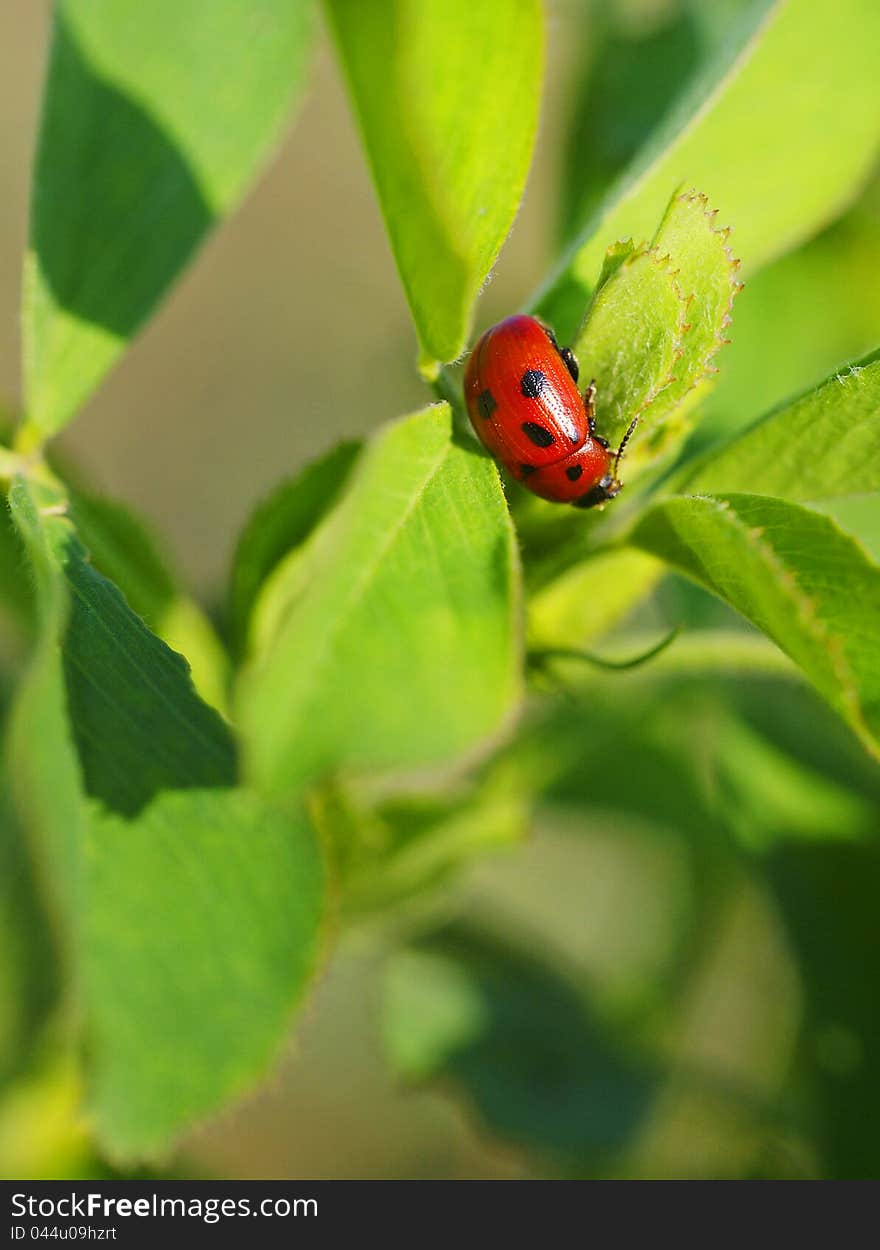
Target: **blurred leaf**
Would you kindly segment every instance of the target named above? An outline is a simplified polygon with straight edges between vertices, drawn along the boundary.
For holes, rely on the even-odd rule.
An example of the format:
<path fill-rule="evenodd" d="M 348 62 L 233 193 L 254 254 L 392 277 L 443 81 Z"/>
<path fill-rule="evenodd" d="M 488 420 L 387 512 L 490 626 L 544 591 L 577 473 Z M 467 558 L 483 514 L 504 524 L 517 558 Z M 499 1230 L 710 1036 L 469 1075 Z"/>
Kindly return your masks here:
<path fill-rule="evenodd" d="M 880 11 L 873 0 L 791 0 L 783 4 L 758 4 L 746 10 L 736 38 L 724 42 L 716 63 L 710 65 L 613 187 L 538 302 L 540 310 L 554 326 L 562 342 L 570 339 L 595 281 L 607 239 L 646 236 L 672 191 L 682 180 L 702 188 L 722 210 L 724 221 L 736 226 L 736 246 L 752 272 L 804 239 L 840 212 L 872 168 L 880 140 L 880 104 L 876 93 L 875 52 L 880 37 Z"/>
<path fill-rule="evenodd" d="M 86 791 L 122 813 L 133 814 L 161 789 L 234 785 L 236 751 L 225 723 L 195 695 L 186 661 L 154 636 L 128 606 L 119 591 L 89 564 L 67 514 L 67 501 L 61 488 L 49 478 L 44 482 L 18 478 L 10 491 L 11 510 L 32 560 L 48 609 L 44 626 L 47 657 L 42 673 L 47 684 L 45 696 L 54 706 L 53 719 L 67 720 L 60 703 L 66 707 Z M 59 675 L 53 653 L 60 643 L 65 691 L 50 692 Z"/>
<path fill-rule="evenodd" d="M 337 770 L 400 770 L 457 759 L 497 732 L 512 715 L 520 692 L 519 569 L 512 528 L 495 468 L 487 458 L 454 442 L 449 408 L 442 404 L 387 426 L 372 440 L 342 501 L 316 529 L 292 570 L 296 590 L 274 638 L 244 673 L 240 693 L 240 711 L 247 744 L 247 776 L 271 793 L 296 794 L 304 783 Z"/>
<path fill-rule="evenodd" d="M 880 954 L 880 931 L 877 924 L 877 901 L 880 896 L 880 847 L 877 843 L 860 845 L 784 846 L 770 860 L 770 874 L 789 939 L 797 957 L 805 1000 L 805 1021 L 801 1044 L 800 1092 L 807 1096 L 807 1110 L 816 1132 L 823 1176 L 846 1179 L 876 1178 L 880 1164 L 880 1145 L 875 1127 L 880 1116 L 880 1001 L 876 992 L 876 975 Z"/>
<path fill-rule="evenodd" d="M 526 838 L 529 803 L 525 785 L 507 767 L 490 764 L 483 774 L 467 784 L 447 785 L 439 792 L 405 792 L 375 801 L 337 787 L 324 787 L 311 804 L 311 813 L 332 852 L 335 867 L 341 880 L 342 908 L 354 916 L 406 903 L 446 883 L 457 870 L 486 853 L 513 846 Z"/>
<path fill-rule="evenodd" d="M 423 369 L 429 373 L 462 353 L 469 330 L 472 306 L 510 228 L 520 203 L 535 136 L 543 68 L 543 26 L 539 0 L 485 0 L 477 5 L 464 0 L 396 0 L 383 6 L 355 0 L 327 0 L 327 6 L 392 246 L 419 336 Z"/>
<path fill-rule="evenodd" d="M 733 718 L 726 717 L 716 748 L 719 800 L 726 822 L 742 845 L 754 851 L 765 850 L 783 838 L 824 841 L 859 840 L 877 831 L 878 811 L 831 779 L 822 768 L 809 769 Z"/>
<path fill-rule="evenodd" d="M 781 406 L 697 466 L 696 472 L 687 474 L 687 488 L 701 491 L 746 490 L 755 494 L 774 495 L 796 501 L 815 501 L 880 490 L 880 349 L 860 361 L 842 367 L 821 386 L 794 401 Z"/>
<path fill-rule="evenodd" d="M 771 637 L 795 661 L 875 756 L 880 756 L 880 571 L 856 544 L 825 517 L 791 503 L 753 495 L 733 494 L 701 497 L 674 497 L 650 507 L 636 523 L 629 539 L 635 546 L 663 559 L 722 598 Z"/>
<path fill-rule="evenodd" d="M 91 1100 L 100 1139 L 119 1158 L 153 1158 L 166 1152 L 177 1134 L 253 1084 L 282 1050 L 293 1010 L 316 966 L 325 890 L 324 873 L 315 837 L 302 814 L 271 811 L 246 791 L 185 792 L 161 795 L 133 821 L 94 812 L 87 845 L 89 906 L 84 922 Z"/>
<path fill-rule="evenodd" d="M 692 76 L 707 54 L 698 14 L 687 5 L 665 6 L 652 22 L 621 22 L 619 13 L 611 6 L 591 7 L 582 72 L 573 92 L 570 127 L 562 165 L 562 184 L 560 200 L 560 239 L 566 241 L 594 210 L 613 179 L 663 122 L 671 106 L 690 84 Z"/>
<path fill-rule="evenodd" d="M 655 1076 L 607 1037 L 576 990 L 555 970 L 533 954 L 458 926 L 444 931 L 404 951 L 389 968 L 384 1031 L 391 1056 L 404 1075 L 417 1079 L 447 1076 L 463 1089 L 490 1128 L 499 1135 L 571 1160 L 584 1161 L 606 1158 L 621 1150 L 645 1118 L 655 1086 Z"/>
<path fill-rule="evenodd" d="M 25 632 L 32 622 L 33 605 L 26 566 L 20 543 L 16 537 L 9 510 L 4 501 L 0 514 L 0 609 L 7 620 L 16 628 Z"/>
<path fill-rule="evenodd" d="M 351 441 L 341 443 L 323 456 L 309 464 L 296 476 L 284 482 L 256 508 L 239 538 L 230 574 L 229 611 L 232 634 L 238 648 L 243 650 L 251 610 L 267 577 L 290 551 L 302 544 L 325 514 L 333 507 L 349 476 L 361 450 L 361 443 Z"/>
<path fill-rule="evenodd" d="M 753 420 L 827 377 L 843 361 L 857 360 L 876 346 L 880 321 L 880 285 L 875 278 L 880 269 L 880 178 L 875 177 L 863 196 L 846 215 L 815 238 L 751 278 L 742 299 L 737 301 L 735 330 L 716 385 L 706 403 L 697 434 L 701 444 L 747 427 Z"/>
<path fill-rule="evenodd" d="M 599 639 L 617 624 L 639 600 L 648 595 L 665 571 L 661 562 L 639 551 L 614 549 L 581 561 L 533 593 L 528 600 L 528 638 L 530 647 L 572 646 L 587 644 Z"/>
<path fill-rule="evenodd" d="M 741 719 L 779 750 L 817 774 L 847 790 L 850 794 L 866 800 L 876 809 L 880 809 L 880 766 L 865 754 L 856 738 L 812 689 L 801 683 L 769 678 L 753 677 L 748 683 L 737 680 L 724 683 L 718 691 Z"/>
<path fill-rule="evenodd" d="M 42 905 L 27 845 L 14 816 L 4 780 L 0 794 L 0 954 L 0 1086 L 4 1085 L 26 1065 L 41 1030 L 56 1003 L 59 992 L 59 975 L 56 951 L 49 919 Z"/>
<path fill-rule="evenodd" d="M 142 6 L 127 0 L 61 0 L 57 5 L 34 175 L 30 248 L 25 271 L 25 371 L 28 418 L 43 436 L 53 434 L 65 424 L 100 381 L 215 222 L 234 206 L 277 139 L 304 70 L 311 21 L 309 0 L 215 0 L 208 8 L 158 0 Z"/>

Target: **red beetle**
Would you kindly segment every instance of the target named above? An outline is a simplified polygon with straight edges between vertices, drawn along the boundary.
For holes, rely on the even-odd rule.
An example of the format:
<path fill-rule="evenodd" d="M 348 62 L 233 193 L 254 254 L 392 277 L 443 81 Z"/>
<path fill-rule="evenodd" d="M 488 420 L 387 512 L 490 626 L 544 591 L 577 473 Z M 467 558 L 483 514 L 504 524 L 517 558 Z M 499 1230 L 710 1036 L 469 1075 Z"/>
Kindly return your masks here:
<path fill-rule="evenodd" d="M 512 476 L 541 498 L 587 508 L 614 498 L 622 488 L 617 476 L 618 462 L 634 425 L 629 429 L 616 453 L 610 452 L 607 441 L 596 434 L 594 414 L 595 385 L 592 381 L 582 397 L 577 388 L 578 364 L 570 348 L 560 349 L 551 330 L 539 321 L 526 315 L 513 315 L 489 329 L 476 344 L 467 363 L 464 382 L 465 400 L 472 425 L 481 442 Z"/>

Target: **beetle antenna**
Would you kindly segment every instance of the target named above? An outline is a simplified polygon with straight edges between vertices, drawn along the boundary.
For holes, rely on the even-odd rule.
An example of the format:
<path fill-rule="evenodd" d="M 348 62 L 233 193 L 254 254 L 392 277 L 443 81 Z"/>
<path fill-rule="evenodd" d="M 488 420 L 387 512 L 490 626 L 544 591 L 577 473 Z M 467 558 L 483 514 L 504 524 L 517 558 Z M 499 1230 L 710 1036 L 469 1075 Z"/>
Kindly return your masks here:
<path fill-rule="evenodd" d="M 638 424 L 639 419 L 637 415 L 632 420 L 623 437 L 617 450 L 614 461 L 614 476 L 616 479 L 620 460 L 625 449 L 630 439 Z"/>

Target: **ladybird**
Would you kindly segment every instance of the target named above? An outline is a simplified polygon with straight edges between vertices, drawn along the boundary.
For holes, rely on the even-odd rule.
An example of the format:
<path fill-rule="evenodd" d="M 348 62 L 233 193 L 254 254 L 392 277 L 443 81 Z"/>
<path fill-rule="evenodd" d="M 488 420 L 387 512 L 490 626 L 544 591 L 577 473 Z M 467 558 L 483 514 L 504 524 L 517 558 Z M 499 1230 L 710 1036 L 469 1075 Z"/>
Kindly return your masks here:
<path fill-rule="evenodd" d="M 560 348 L 552 331 L 536 318 L 515 314 L 489 329 L 478 341 L 469 357 L 464 378 L 464 395 L 470 419 L 479 440 L 514 478 L 543 499 L 588 508 L 615 498 L 622 486 L 617 476 L 619 459 L 635 425 L 630 427 L 616 452 L 595 432 L 595 382 L 591 382 L 582 396 L 578 389 L 578 362 L 569 348 Z"/>

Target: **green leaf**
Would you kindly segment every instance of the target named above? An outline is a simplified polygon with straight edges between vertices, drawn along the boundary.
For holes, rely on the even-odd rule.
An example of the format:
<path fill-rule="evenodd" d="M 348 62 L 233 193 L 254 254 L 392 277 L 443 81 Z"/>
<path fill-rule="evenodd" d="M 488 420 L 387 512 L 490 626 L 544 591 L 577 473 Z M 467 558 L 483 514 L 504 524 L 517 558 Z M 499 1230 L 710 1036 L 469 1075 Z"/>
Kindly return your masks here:
<path fill-rule="evenodd" d="M 191 667 L 193 683 L 199 695 L 214 708 L 225 712 L 228 677 L 229 659 L 211 623 L 196 602 L 183 592 L 156 537 L 141 518 L 121 503 L 69 486 L 71 517 L 95 568 L 118 587 L 135 613 L 172 649 L 185 655 Z"/>
<path fill-rule="evenodd" d="M 264 582 L 285 556 L 302 544 L 324 515 L 332 508 L 348 478 L 361 449 L 361 443 L 351 441 L 342 443 L 304 468 L 298 475 L 284 482 L 258 506 L 242 532 L 236 548 L 230 576 L 229 599 L 230 627 L 237 647 L 243 650 L 251 611 Z"/>
<path fill-rule="evenodd" d="M 597 382 L 597 428 L 615 446 L 637 420 L 639 436 L 628 444 L 624 475 L 628 481 L 648 462 L 682 439 L 688 428 L 687 417 L 717 370 L 713 359 L 725 343 L 734 297 L 741 286 L 736 277 L 738 264 L 727 243 L 728 232 L 717 228 L 705 195 L 694 191 L 674 195 L 649 248 L 617 243 L 607 250 L 597 291 L 573 345 L 586 375 Z"/>
<path fill-rule="evenodd" d="M 153 1158 L 166 1152 L 177 1133 L 251 1086 L 280 1053 L 293 1011 L 316 965 L 325 887 L 324 873 L 315 837 L 302 814 L 273 812 L 246 791 L 161 794 L 134 822 L 96 813 L 87 840 L 89 906 L 84 927 L 92 1108 L 101 1140 L 116 1158 Z"/>
<path fill-rule="evenodd" d="M 453 440 L 449 406 L 439 405 L 385 427 L 366 449 L 346 496 L 316 530 L 291 569 L 292 593 L 275 635 L 243 673 L 239 697 L 247 777 L 272 794 L 296 793 L 304 783 L 336 770 L 402 770 L 454 760 L 498 732 L 513 713 L 520 693 L 519 568 L 512 528 L 496 470 L 487 458 Z"/>
<path fill-rule="evenodd" d="M 880 269 L 880 231 L 876 228 L 880 209 L 880 179 L 876 176 L 852 209 L 820 235 L 750 278 L 746 297 L 737 303 L 735 332 L 724 354 L 723 368 L 702 415 L 698 435 L 703 444 L 745 429 L 756 419 L 804 390 L 818 385 L 844 361 L 857 360 L 877 345 L 880 320 L 880 286 L 875 278 Z"/>
<path fill-rule="evenodd" d="M 43 437 L 57 432 L 95 388 L 181 270 L 209 229 L 235 205 L 276 141 L 303 73 L 309 41 L 311 3 L 306 0 L 214 0 L 209 9 L 163 0 L 136 6 L 128 0 L 60 0 L 56 12 L 34 176 L 30 243 L 25 272 L 25 373 L 28 419 Z"/>
<path fill-rule="evenodd" d="M 536 131 L 543 65 L 543 30 L 539 0 L 484 0 L 479 5 L 462 0 L 396 0 L 379 6 L 356 0 L 327 0 L 327 7 L 399 271 L 417 329 L 425 373 L 435 372 L 437 363 L 455 359 L 465 346 L 474 302 L 512 224 L 522 194 Z"/>
<path fill-rule="evenodd" d="M 612 6 L 593 7 L 585 30 L 580 72 L 572 94 L 569 132 L 562 160 L 560 206 L 561 242 L 568 240 L 594 210 L 612 182 L 666 118 L 677 97 L 687 89 L 696 70 L 706 57 L 700 7 L 678 4 L 650 15 L 647 21 L 621 21 L 621 14 Z"/>
<path fill-rule="evenodd" d="M 340 879 L 343 911 L 354 916 L 406 903 L 447 883 L 456 871 L 481 855 L 509 847 L 525 839 L 528 820 L 528 797 L 519 777 L 504 765 L 490 765 L 474 782 L 445 786 L 441 792 L 407 791 L 377 800 L 337 786 L 327 786 L 317 794 L 309 810 L 332 852 L 333 864 Z"/>
<path fill-rule="evenodd" d="M 314 964 L 325 897 L 324 872 L 316 838 L 300 811 L 275 812 L 254 796 L 234 789 L 234 751 L 230 733 L 218 716 L 194 695 L 185 662 L 152 635 L 114 587 L 90 566 L 69 518 L 65 493 L 47 471 L 34 467 L 34 478 L 17 478 L 10 493 L 13 515 L 30 557 L 37 588 L 41 628 L 34 657 L 16 701 L 10 738 L 11 772 L 17 799 L 64 923 L 74 991 L 88 1045 L 90 1088 L 101 1143 L 115 1155 L 129 1159 L 160 1155 L 196 1119 L 216 1109 L 258 1077 L 284 1041 L 287 1022 Z M 86 789 L 102 802 L 86 800 Z"/>
<path fill-rule="evenodd" d="M 624 1146 L 647 1114 L 654 1089 L 654 1074 L 615 1046 L 592 1016 L 583 998 L 559 973 L 535 955 L 457 925 L 399 954 L 389 968 L 384 1025 L 387 1047 L 396 1066 L 408 1078 L 449 1077 L 466 1092 L 489 1127 L 502 1136 L 570 1160 L 585 1161 L 613 1154 Z"/>
<path fill-rule="evenodd" d="M 33 604 L 20 543 L 17 538 L 8 508 L 5 503 L 0 512 L 0 610 L 4 624 L 9 624 L 16 632 L 26 633 L 32 622 Z"/>
<path fill-rule="evenodd" d="M 234 785 L 235 751 L 229 730 L 219 716 L 196 696 L 185 660 L 160 641 L 131 610 L 117 588 L 90 565 L 68 517 L 66 496 L 56 482 L 16 479 L 9 495 L 13 515 L 30 553 L 48 606 L 45 628 L 50 657 L 43 670 L 50 688 L 58 676 L 51 653 L 60 643 L 66 705 L 86 791 L 121 813 L 133 814 L 161 789 Z M 58 706 L 52 716 L 63 716 Z"/>
<path fill-rule="evenodd" d="M 59 970 L 52 926 L 43 906 L 28 847 L 14 814 L 4 779 L 0 793 L 0 978 L 0 1086 L 18 1074 L 28 1062 L 41 1030 L 56 1004 L 59 993 Z"/>
<path fill-rule="evenodd" d="M 716 226 L 717 209 L 711 209 L 705 194 L 692 191 L 674 197 L 654 238 L 655 249 L 669 257 L 676 268 L 676 281 L 687 302 L 687 330 L 683 337 L 682 349 L 675 365 L 675 376 L 669 386 L 663 389 L 645 420 L 648 447 L 655 454 L 681 438 L 689 427 L 686 418 L 711 383 L 716 372 L 715 357 L 727 342 L 726 331 L 731 322 L 733 301 L 741 286 L 736 275 L 740 262 L 734 256 L 727 242 L 729 231 Z"/>
<path fill-rule="evenodd" d="M 843 496 L 880 491 L 880 349 L 860 361 L 840 367 L 825 383 L 794 401 L 782 405 L 704 461 L 686 479 L 687 488 L 701 491 L 744 490 L 757 494 L 775 495 L 795 501 L 821 501 Z"/>
<path fill-rule="evenodd" d="M 597 387 L 597 427 L 612 444 L 618 444 L 631 421 L 656 401 L 659 394 L 673 382 L 675 366 L 683 351 L 687 309 L 686 298 L 673 273 L 674 262 L 655 248 L 633 252 L 602 282 L 573 346 L 586 378 L 596 379 Z"/>
<path fill-rule="evenodd" d="M 880 569 L 868 559 L 863 550 L 827 518 L 798 505 L 759 496 L 734 494 L 702 497 L 674 497 L 652 506 L 636 523 L 628 539 L 637 547 L 663 559 L 716 594 L 769 635 L 804 671 L 809 679 L 846 721 L 871 753 L 880 757 Z"/>
<path fill-rule="evenodd" d="M 649 594 L 665 570 L 661 562 L 638 551 L 617 549 L 599 553 L 578 563 L 533 593 L 528 599 L 528 639 L 530 647 L 539 648 L 585 645 L 602 637 L 630 612 L 635 604 Z"/>
<path fill-rule="evenodd" d="M 715 65 L 709 67 L 629 169 L 617 180 L 538 303 L 563 342 L 570 338 L 596 279 L 605 241 L 610 238 L 646 236 L 675 186 L 682 181 L 703 188 L 736 231 L 736 247 L 753 271 L 798 243 L 839 213 L 871 170 L 880 140 L 880 113 L 876 94 L 875 51 L 880 39 L 880 11 L 872 0 L 792 0 L 788 3 L 758 4 L 747 9 L 736 39 L 727 40 Z"/>

